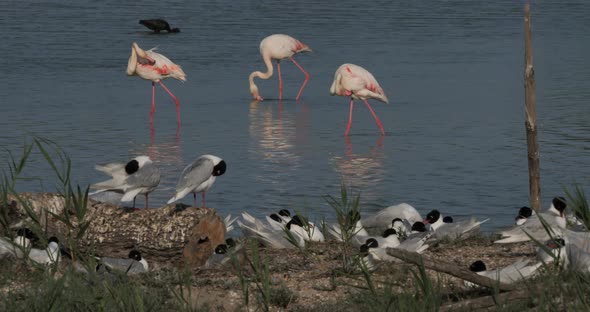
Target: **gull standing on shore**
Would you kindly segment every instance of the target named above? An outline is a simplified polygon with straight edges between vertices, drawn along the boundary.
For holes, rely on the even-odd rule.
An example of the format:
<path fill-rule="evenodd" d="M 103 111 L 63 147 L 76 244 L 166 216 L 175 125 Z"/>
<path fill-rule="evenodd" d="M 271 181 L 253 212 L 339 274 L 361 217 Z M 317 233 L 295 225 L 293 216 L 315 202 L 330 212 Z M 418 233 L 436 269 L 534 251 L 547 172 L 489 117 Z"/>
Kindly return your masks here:
<path fill-rule="evenodd" d="M 202 193 L 202 203 L 203 207 L 206 207 L 205 198 L 205 194 L 214 183 L 217 176 L 220 176 L 224 174 L 226 170 L 226 162 L 222 159 L 213 155 L 202 155 L 184 169 L 181 174 L 176 187 L 176 194 L 166 203 L 170 204 L 184 197 L 189 193 L 193 193 L 194 201 L 194 207 L 197 207 L 196 198 L 197 193 Z"/>
<path fill-rule="evenodd" d="M 134 158 L 126 164 L 122 163 L 111 163 L 103 165 L 96 165 L 95 169 L 110 175 L 112 179 L 91 185 L 90 189 L 98 189 L 94 192 L 88 194 L 93 195 L 107 191 L 112 191 L 125 194 L 120 201 L 127 202 L 133 200 L 133 208 L 135 208 L 135 199 L 138 194 L 145 194 L 146 202 L 145 208 L 148 208 L 148 195 L 159 185 L 160 179 L 160 172 L 148 156 L 139 156 Z"/>

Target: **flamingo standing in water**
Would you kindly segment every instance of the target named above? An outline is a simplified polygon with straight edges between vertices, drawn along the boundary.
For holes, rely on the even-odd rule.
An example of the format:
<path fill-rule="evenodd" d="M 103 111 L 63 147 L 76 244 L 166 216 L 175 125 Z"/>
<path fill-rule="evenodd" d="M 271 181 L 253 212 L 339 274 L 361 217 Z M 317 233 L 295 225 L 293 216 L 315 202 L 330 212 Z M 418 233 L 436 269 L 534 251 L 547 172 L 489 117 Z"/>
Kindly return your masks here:
<path fill-rule="evenodd" d="M 267 72 L 263 73 L 259 71 L 252 72 L 249 77 L 250 91 L 254 99 L 259 101 L 264 99 L 259 94 L 258 88 L 254 82 L 254 78 L 257 77 L 261 79 L 269 79 L 273 74 L 273 70 L 272 59 L 276 60 L 279 79 L 279 100 L 282 100 L 282 81 L 280 63 L 281 60 L 289 58 L 305 75 L 305 79 L 297 95 L 296 100 L 299 100 L 300 96 L 310 77 L 308 73 L 293 59 L 293 55 L 303 52 L 311 52 L 311 49 L 307 45 L 292 37 L 282 34 L 274 34 L 263 39 L 260 44 L 260 51 L 264 62 L 267 68 Z"/>
<path fill-rule="evenodd" d="M 170 77 L 174 78 L 181 81 L 186 81 L 186 75 L 180 66 L 174 63 L 166 57 L 164 55 L 154 52 L 155 48 L 146 51 L 142 50 L 135 42 L 132 45 L 132 51 L 128 62 L 127 75 L 131 76 L 136 75 L 144 79 L 152 81 L 152 104 L 150 114 L 150 124 L 153 124 L 153 117 L 155 110 L 155 84 L 157 81 L 172 98 L 176 105 L 177 121 L 179 127 L 180 125 L 180 103 L 176 96 L 163 84 L 161 80 Z"/>
<path fill-rule="evenodd" d="M 367 99 L 374 99 L 388 104 L 388 100 L 383 90 L 372 74 L 360 66 L 352 64 L 342 64 L 337 70 L 332 84 L 330 90 L 330 95 L 350 96 L 350 106 L 349 119 L 345 133 L 345 136 L 348 136 L 352 121 L 352 115 L 354 103 L 354 99 L 360 99 L 364 101 L 372 114 L 383 136 L 385 133 L 381 122 L 368 102 Z"/>

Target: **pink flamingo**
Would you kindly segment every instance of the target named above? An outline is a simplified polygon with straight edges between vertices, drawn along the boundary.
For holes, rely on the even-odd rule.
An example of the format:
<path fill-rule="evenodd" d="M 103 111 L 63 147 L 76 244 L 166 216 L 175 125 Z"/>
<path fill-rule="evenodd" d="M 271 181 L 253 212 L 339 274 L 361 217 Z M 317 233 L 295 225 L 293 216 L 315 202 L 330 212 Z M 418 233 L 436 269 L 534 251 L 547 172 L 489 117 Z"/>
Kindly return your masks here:
<path fill-rule="evenodd" d="M 282 100 L 282 81 L 280 65 L 281 60 L 289 58 L 305 75 L 305 79 L 297 95 L 296 100 L 299 100 L 300 96 L 310 77 L 308 73 L 293 59 L 293 55 L 303 52 L 311 52 L 311 50 L 308 46 L 296 39 L 287 35 L 281 34 L 275 34 L 267 37 L 260 42 L 260 51 L 267 69 L 267 73 L 263 73 L 259 71 L 252 72 L 249 77 L 250 91 L 254 99 L 260 101 L 264 99 L 259 94 L 258 88 L 254 82 L 254 78 L 257 77 L 261 79 L 269 79 L 273 74 L 273 70 L 272 59 L 276 60 L 279 79 L 279 100 Z"/>
<path fill-rule="evenodd" d="M 176 105 L 177 121 L 179 127 L 180 125 L 180 103 L 176 96 L 163 84 L 161 80 L 170 77 L 174 78 L 181 81 L 186 81 L 186 75 L 180 66 L 174 63 L 166 57 L 164 55 L 154 52 L 155 48 L 146 51 L 142 50 L 135 42 L 132 45 L 131 55 L 128 62 L 127 75 L 131 76 L 136 75 L 144 79 L 152 81 L 152 104 L 150 114 L 150 124 L 153 124 L 153 117 L 155 110 L 155 84 L 157 81 L 172 98 Z"/>
<path fill-rule="evenodd" d="M 354 101 L 354 99 L 362 99 L 365 103 L 374 117 L 377 124 L 380 129 L 382 136 L 385 133 L 381 122 L 368 102 L 367 99 L 374 99 L 388 104 L 388 100 L 379 84 L 371 73 L 359 66 L 352 64 L 343 64 L 336 71 L 333 83 L 330 89 L 330 95 L 350 96 L 350 106 L 349 119 L 345 133 L 346 136 L 348 136 L 352 121 L 352 116 Z"/>

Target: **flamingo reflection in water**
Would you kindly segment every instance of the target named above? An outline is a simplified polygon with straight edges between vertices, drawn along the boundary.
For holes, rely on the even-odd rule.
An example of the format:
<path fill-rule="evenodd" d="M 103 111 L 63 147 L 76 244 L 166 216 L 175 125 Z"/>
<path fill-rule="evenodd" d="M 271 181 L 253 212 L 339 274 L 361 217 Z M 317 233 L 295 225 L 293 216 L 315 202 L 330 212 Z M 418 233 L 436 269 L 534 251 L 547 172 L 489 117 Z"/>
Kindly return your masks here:
<path fill-rule="evenodd" d="M 297 112 L 282 110 L 282 101 L 279 101 L 278 106 L 257 101 L 251 101 L 249 110 L 250 124 L 249 129 L 250 135 L 254 140 L 259 145 L 249 150 L 253 153 L 260 154 L 264 160 L 273 164 L 273 167 L 277 164 L 288 165 L 287 167 L 300 166 L 300 155 L 294 151 L 299 143 L 304 143 L 308 140 L 309 122 L 309 112 L 307 106 L 299 101 L 296 106 Z M 274 170 L 279 168 L 270 168 Z"/>
<path fill-rule="evenodd" d="M 309 128 L 309 111 L 304 103 L 298 101 L 296 105 L 287 105 L 284 110 L 281 102 L 276 103 L 253 101 L 250 105 L 249 116 L 250 120 L 249 131 L 252 142 L 248 152 L 256 159 L 261 173 L 254 177 L 257 182 L 264 184 L 264 187 L 280 192 L 286 191 L 290 186 L 284 181 L 291 181 L 303 169 L 302 157 L 299 146 L 305 145 L 309 138 L 308 134 Z"/>
<path fill-rule="evenodd" d="M 363 191 L 363 200 L 370 200 L 376 198 L 375 187 L 383 182 L 385 171 L 383 164 L 384 157 L 383 146 L 383 140 L 384 136 L 380 136 L 373 147 L 369 149 L 368 153 L 359 154 L 353 152 L 353 145 L 348 135 L 346 138 L 345 156 L 335 156 L 331 159 L 336 171 L 340 173 L 342 177 L 347 184 Z"/>

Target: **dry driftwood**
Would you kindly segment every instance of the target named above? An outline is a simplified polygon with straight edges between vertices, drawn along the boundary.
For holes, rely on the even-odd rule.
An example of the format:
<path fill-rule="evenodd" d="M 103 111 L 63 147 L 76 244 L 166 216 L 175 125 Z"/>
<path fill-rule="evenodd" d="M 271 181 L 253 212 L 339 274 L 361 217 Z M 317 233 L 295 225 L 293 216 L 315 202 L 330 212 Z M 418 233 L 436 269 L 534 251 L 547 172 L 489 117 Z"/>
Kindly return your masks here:
<path fill-rule="evenodd" d="M 445 305 L 440 307 L 440 311 L 459 311 L 463 310 L 472 311 L 479 311 L 486 309 L 496 310 L 506 303 L 511 303 L 519 301 L 527 300 L 530 296 L 528 289 L 523 289 L 521 290 L 516 290 L 491 296 L 487 296 L 466 300 L 451 304 Z"/>
<path fill-rule="evenodd" d="M 404 261 L 418 265 L 422 265 L 426 268 L 440 272 L 446 273 L 473 283 L 490 288 L 494 288 L 496 287 L 500 290 L 511 290 L 515 287 L 509 284 L 501 283 L 483 276 L 481 276 L 470 271 L 449 263 L 443 262 L 439 260 L 435 261 L 424 255 L 421 255 L 417 253 L 395 248 L 387 248 L 387 253 L 392 256 L 400 259 Z"/>
<path fill-rule="evenodd" d="M 217 245 L 223 243 L 225 234 L 225 224 L 212 208 L 191 208 L 169 205 L 156 209 L 129 210 L 116 205 L 89 199 L 85 220 L 91 221 L 82 239 L 77 241 L 79 251 L 93 251 L 96 255 L 126 258 L 131 248 L 138 248 L 146 259 L 152 263 L 163 265 L 198 267 L 204 264 Z M 8 198 L 10 203 L 9 211 L 10 221 L 13 226 L 18 226 L 31 221 L 21 204 L 24 199 L 38 216 L 43 228 L 47 227 L 48 236 L 56 235 L 62 242 L 66 242 L 68 229 L 63 222 L 59 221 L 50 214 L 63 215 L 65 199 L 61 196 L 51 193 L 19 193 L 20 200 L 13 196 Z M 77 220 L 72 214 L 71 219 Z"/>

